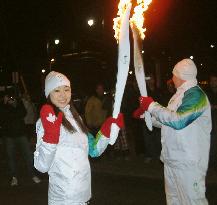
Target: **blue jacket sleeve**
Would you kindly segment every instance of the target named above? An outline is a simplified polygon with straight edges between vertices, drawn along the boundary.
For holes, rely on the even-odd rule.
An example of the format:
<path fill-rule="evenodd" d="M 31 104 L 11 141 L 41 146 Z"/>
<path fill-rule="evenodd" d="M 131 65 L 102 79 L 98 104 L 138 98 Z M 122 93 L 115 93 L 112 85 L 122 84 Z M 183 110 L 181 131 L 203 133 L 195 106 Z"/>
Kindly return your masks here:
<path fill-rule="evenodd" d="M 102 131 L 99 131 L 96 136 L 96 138 L 94 138 L 94 136 L 92 134 L 88 133 L 88 139 L 89 151 L 89 155 L 92 157 L 97 157 L 101 155 L 105 150 L 107 147 L 109 143 L 109 138 L 105 137 L 101 132 Z"/>

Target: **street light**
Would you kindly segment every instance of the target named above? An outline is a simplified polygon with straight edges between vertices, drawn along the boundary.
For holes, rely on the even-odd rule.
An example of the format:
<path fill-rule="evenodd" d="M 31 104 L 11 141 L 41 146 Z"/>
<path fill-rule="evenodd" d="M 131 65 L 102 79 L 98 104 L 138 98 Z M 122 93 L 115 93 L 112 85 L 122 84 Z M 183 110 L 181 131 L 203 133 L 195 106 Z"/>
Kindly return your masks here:
<path fill-rule="evenodd" d="M 49 63 L 49 68 L 51 72 L 52 68 L 52 63 L 56 62 L 55 61 L 55 60 L 56 59 L 52 58 Z"/>
<path fill-rule="evenodd" d="M 50 59 L 51 55 L 55 55 L 52 53 L 54 53 L 54 49 L 55 50 L 58 48 L 53 46 L 55 45 L 53 44 L 57 45 L 61 42 L 60 41 L 59 39 L 55 39 L 51 40 L 47 40 L 46 44 L 47 50 L 47 54 L 49 66 L 50 72 L 51 70 L 51 66 L 52 68 L 51 64 L 56 60 L 54 58 Z M 55 52 L 56 53 L 56 50 Z"/>
<path fill-rule="evenodd" d="M 94 20 L 93 19 L 89 19 L 87 22 L 90 27 L 94 25 Z"/>
<path fill-rule="evenodd" d="M 60 42 L 59 39 L 55 39 L 55 41 L 54 41 L 57 46 Z"/>

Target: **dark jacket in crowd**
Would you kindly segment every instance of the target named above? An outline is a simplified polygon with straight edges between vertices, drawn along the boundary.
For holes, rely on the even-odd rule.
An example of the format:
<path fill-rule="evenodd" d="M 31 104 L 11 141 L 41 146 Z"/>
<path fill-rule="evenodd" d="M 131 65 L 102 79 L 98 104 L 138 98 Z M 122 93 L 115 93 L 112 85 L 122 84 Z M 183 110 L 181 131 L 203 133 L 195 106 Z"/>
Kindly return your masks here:
<path fill-rule="evenodd" d="M 11 104 L 2 104 L 1 107 L 1 117 L 2 135 L 6 137 L 20 137 L 24 135 L 25 135 L 26 131 L 25 128 L 24 118 L 26 114 L 26 111 L 24 106 L 21 100 L 18 99 L 16 103 L 16 106 L 12 106 Z"/>

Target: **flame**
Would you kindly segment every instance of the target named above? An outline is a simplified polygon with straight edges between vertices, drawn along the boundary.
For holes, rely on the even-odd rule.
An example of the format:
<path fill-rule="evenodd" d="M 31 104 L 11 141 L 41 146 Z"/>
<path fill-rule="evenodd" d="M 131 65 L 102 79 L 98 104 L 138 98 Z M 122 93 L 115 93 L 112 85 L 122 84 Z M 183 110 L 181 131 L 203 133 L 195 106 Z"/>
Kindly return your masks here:
<path fill-rule="evenodd" d="M 149 4 L 153 1 L 151 0 L 137 0 L 137 5 L 134 9 L 134 11 L 133 15 L 130 20 L 130 21 L 131 26 L 136 26 L 139 31 L 139 36 L 140 34 L 141 39 L 144 39 L 145 38 L 145 34 L 146 28 L 143 28 L 144 22 L 144 13 L 148 8 Z M 118 10 L 117 17 L 113 19 L 114 23 L 113 28 L 115 30 L 115 34 L 114 36 L 118 42 L 119 39 L 120 29 L 121 24 L 121 20 L 123 15 L 126 10 L 127 6 L 131 3 L 131 0 L 120 0 L 118 7 Z"/>
<path fill-rule="evenodd" d="M 113 19 L 114 23 L 113 28 L 115 32 L 115 35 L 114 36 L 118 43 L 120 32 L 121 21 L 124 13 L 125 13 L 127 7 L 131 2 L 131 0 L 120 0 L 118 7 L 118 10 L 117 17 Z"/>
<path fill-rule="evenodd" d="M 136 26 L 139 31 L 139 32 L 141 39 L 144 39 L 145 38 L 145 34 L 144 34 L 146 30 L 146 28 L 143 28 L 145 17 L 144 19 L 144 14 L 146 10 L 147 10 L 149 5 L 152 1 L 153 0 L 137 0 L 137 5 L 134 9 L 134 13 L 130 20 L 131 27 L 132 26 Z"/>

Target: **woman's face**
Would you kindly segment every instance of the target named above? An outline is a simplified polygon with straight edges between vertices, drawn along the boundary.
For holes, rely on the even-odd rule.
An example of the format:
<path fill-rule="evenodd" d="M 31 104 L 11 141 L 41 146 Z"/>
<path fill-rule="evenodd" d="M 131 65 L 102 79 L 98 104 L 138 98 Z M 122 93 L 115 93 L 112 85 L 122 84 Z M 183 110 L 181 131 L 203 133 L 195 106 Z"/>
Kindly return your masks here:
<path fill-rule="evenodd" d="M 55 106 L 59 108 L 63 108 L 67 105 L 68 105 L 71 99 L 71 88 L 67 86 L 60 86 L 56 88 L 50 92 L 50 99 L 51 101 Z"/>

